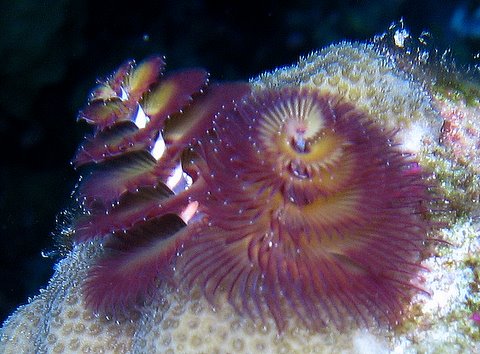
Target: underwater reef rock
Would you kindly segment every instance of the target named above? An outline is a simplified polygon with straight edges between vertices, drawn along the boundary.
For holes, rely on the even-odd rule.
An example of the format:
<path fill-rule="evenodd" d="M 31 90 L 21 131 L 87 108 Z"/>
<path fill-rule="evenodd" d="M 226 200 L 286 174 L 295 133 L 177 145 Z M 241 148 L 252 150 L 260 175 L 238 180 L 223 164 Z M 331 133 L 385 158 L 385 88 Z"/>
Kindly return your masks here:
<path fill-rule="evenodd" d="M 70 212 L 71 224 L 65 226 L 63 244 L 68 250 L 47 287 L 8 318 L 0 332 L 0 352 L 211 353 L 353 353 L 480 352 L 478 318 L 480 310 L 480 244 L 478 236 L 478 117 L 479 98 L 471 81 L 466 92 L 460 73 L 437 61 L 434 53 L 411 41 L 405 29 L 394 28 L 370 43 L 339 43 L 313 53 L 293 65 L 265 73 L 247 83 L 210 83 L 206 72 L 195 69 L 164 76 L 164 58 L 152 56 L 139 64 L 128 62 L 94 89 L 79 118 L 94 126 L 94 133 L 85 139 L 73 161 L 83 177 L 75 194 L 79 206 Z"/>

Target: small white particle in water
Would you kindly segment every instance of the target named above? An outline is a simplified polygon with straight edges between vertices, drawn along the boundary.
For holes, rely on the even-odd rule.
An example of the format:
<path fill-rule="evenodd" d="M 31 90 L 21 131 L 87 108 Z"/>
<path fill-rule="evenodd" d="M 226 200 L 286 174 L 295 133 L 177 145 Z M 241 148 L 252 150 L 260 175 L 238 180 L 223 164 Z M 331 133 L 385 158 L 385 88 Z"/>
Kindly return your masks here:
<path fill-rule="evenodd" d="M 183 172 L 183 177 L 185 181 L 186 185 L 186 188 L 188 188 L 193 184 L 193 180 L 187 173 Z"/>
<path fill-rule="evenodd" d="M 126 100 L 128 99 L 128 95 L 124 88 L 123 87 L 119 88 L 121 89 L 121 100 Z"/>
<path fill-rule="evenodd" d="M 136 116 L 134 120 L 135 123 L 139 129 L 140 129 L 144 128 L 149 121 L 149 117 L 146 115 L 141 106 L 138 106 L 138 108 Z M 123 88 L 122 90 L 122 98 L 123 96 Z"/>
<path fill-rule="evenodd" d="M 357 330 L 353 338 L 353 353 L 360 353 L 379 354 L 390 353 L 386 344 L 382 342 L 382 339 L 373 335 L 366 330 Z"/>
<path fill-rule="evenodd" d="M 403 146 L 404 150 L 413 153 L 417 153 L 421 150 L 423 138 L 428 135 L 428 129 L 422 123 L 418 122 L 413 122 L 408 129 L 404 129 L 404 131 L 399 133 L 399 136 Z"/>
<path fill-rule="evenodd" d="M 400 48 L 403 48 L 405 40 L 410 36 L 407 30 L 403 29 L 400 29 L 395 32 L 394 37 L 395 45 Z"/>
<path fill-rule="evenodd" d="M 166 183 L 166 184 L 170 189 L 174 190 L 177 185 L 181 182 L 183 174 L 183 170 L 182 169 L 181 164 L 178 164 L 173 173 L 168 179 Z"/>
<path fill-rule="evenodd" d="M 160 134 L 155 143 L 153 148 L 151 152 L 152 156 L 157 160 L 159 160 L 163 154 L 165 150 L 165 143 L 162 136 Z"/>

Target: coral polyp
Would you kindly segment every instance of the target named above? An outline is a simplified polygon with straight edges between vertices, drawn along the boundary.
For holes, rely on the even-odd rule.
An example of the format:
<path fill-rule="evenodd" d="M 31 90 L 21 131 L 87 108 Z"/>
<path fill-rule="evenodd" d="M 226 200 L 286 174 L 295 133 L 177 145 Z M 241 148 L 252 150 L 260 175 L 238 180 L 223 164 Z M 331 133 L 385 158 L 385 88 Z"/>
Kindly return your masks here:
<path fill-rule="evenodd" d="M 198 149 L 203 160 L 198 167 L 208 186 L 208 196 L 200 204 L 200 209 L 208 218 L 208 227 L 201 230 L 184 249 L 179 268 L 189 284 L 200 283 L 211 302 L 225 292 L 230 303 L 241 313 L 262 319 L 268 314 L 273 316 L 279 329 L 284 328 L 293 313 L 309 328 L 318 329 L 331 324 L 342 329 L 352 321 L 362 325 L 370 325 L 373 321 L 394 324 L 401 319 L 403 309 L 414 293 L 421 289 L 418 277 L 420 256 L 430 225 L 421 214 L 422 203 L 429 200 L 428 187 L 416 162 L 397 147 L 394 132 L 375 125 L 369 115 L 337 97 L 309 88 L 287 88 L 256 91 L 233 110 L 222 112 L 214 122 L 213 134 Z"/>

